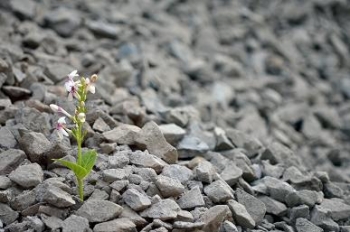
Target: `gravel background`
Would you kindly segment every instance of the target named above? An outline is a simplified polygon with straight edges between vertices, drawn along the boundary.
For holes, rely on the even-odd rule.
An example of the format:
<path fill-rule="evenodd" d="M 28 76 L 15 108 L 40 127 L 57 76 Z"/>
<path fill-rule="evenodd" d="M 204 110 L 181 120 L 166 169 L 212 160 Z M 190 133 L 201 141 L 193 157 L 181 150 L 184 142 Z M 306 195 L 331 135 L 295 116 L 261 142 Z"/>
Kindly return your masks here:
<path fill-rule="evenodd" d="M 0 0 L 0 231 L 158 231 L 309 231 L 350 231 L 350 146 L 349 142 L 350 130 L 350 4 L 348 0 L 272 1 L 232 0 L 190 0 L 68 1 Z M 90 96 L 86 127 L 89 135 L 83 146 L 98 150 L 99 157 L 93 173 L 86 181 L 86 202 L 80 202 L 76 196 L 74 175 L 66 169 L 51 163 L 53 158 L 75 159 L 76 145 L 73 140 L 65 139 L 60 141 L 54 128 L 59 115 L 53 113 L 47 105 L 58 104 L 71 113 L 74 109 L 73 103 L 68 101 L 63 85 L 67 75 L 76 68 L 82 76 L 99 75 L 96 94 Z"/>

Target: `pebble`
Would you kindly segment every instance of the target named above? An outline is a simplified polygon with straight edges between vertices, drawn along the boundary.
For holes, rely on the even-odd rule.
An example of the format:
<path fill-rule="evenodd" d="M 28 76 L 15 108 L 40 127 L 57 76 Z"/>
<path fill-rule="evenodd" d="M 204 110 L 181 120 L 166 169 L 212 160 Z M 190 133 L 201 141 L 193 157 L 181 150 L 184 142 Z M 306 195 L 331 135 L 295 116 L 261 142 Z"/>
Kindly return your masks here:
<path fill-rule="evenodd" d="M 160 175 L 155 178 L 155 183 L 157 187 L 160 191 L 163 197 L 176 197 L 183 193 L 185 189 L 185 187 L 183 186 L 179 180 L 169 177 L 161 175 Z"/>
<path fill-rule="evenodd" d="M 31 163 L 33 164 L 29 164 L 20 166 L 9 174 L 9 178 L 14 182 L 21 186 L 21 187 L 28 188 L 34 187 L 36 186 L 42 182 L 44 178 L 44 174 L 40 165 L 36 163 Z"/>
<path fill-rule="evenodd" d="M 186 192 L 180 196 L 177 202 L 181 209 L 192 209 L 196 207 L 200 207 L 205 206 L 205 202 L 202 195 L 200 190 L 198 186 L 195 186 L 190 190 Z"/>
<path fill-rule="evenodd" d="M 109 201 L 105 200 L 88 200 L 77 210 L 76 215 L 82 217 L 86 218 L 89 222 L 105 222 L 114 218 L 118 217 L 122 212 L 123 208 L 119 205 Z"/>
<path fill-rule="evenodd" d="M 140 192 L 136 189 L 128 189 L 123 193 L 122 198 L 128 206 L 132 209 L 136 211 L 140 211 L 145 209 L 151 205 L 151 201 L 147 196 L 147 195 L 141 192 Z"/>
<path fill-rule="evenodd" d="M 158 219 L 163 220 L 167 220 L 174 219 L 177 217 L 177 213 L 181 210 L 177 203 L 173 200 L 169 198 L 169 199 L 162 200 L 156 203 L 152 204 L 150 208 L 148 208 L 140 213 L 140 216 L 148 218 Z"/>
<path fill-rule="evenodd" d="M 234 200 L 229 200 L 227 203 L 232 213 L 233 217 L 238 224 L 244 228 L 246 228 L 253 229 L 255 226 L 255 221 L 247 211 L 244 205 L 241 204 Z"/>
<path fill-rule="evenodd" d="M 247 193 L 243 190 L 239 189 L 237 189 L 235 193 L 236 198 L 239 203 L 245 206 L 246 209 L 248 213 L 249 213 L 256 223 L 258 223 L 262 221 L 264 216 L 265 216 L 266 211 L 266 207 L 264 203 L 257 198 Z"/>

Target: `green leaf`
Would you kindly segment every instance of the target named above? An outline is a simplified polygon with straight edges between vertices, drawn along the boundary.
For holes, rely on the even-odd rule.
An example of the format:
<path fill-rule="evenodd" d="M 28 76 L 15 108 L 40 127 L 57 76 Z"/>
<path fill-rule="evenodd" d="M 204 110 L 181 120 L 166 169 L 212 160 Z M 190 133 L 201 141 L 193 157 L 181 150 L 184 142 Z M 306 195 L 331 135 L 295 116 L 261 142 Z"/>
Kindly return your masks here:
<path fill-rule="evenodd" d="M 62 165 L 72 170 L 78 178 L 82 179 L 86 177 L 89 173 L 85 168 L 81 166 L 76 164 L 76 163 L 65 160 L 59 159 L 54 160 L 56 161 Z"/>
<path fill-rule="evenodd" d="M 86 169 L 87 172 L 90 173 L 92 169 L 95 164 L 97 158 L 97 154 L 95 150 L 89 150 L 89 151 L 83 154 L 82 157 L 81 166 Z"/>

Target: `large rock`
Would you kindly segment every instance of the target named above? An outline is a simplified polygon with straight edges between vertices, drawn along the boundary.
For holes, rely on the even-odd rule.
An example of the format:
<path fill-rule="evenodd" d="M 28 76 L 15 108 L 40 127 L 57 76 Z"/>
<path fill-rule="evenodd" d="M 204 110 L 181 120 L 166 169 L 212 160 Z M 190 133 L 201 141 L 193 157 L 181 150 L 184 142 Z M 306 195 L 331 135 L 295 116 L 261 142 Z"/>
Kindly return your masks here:
<path fill-rule="evenodd" d="M 62 232 L 84 232 L 88 231 L 90 227 L 89 225 L 89 221 L 85 218 L 79 216 L 73 215 L 72 215 L 63 221 L 63 225 Z"/>
<path fill-rule="evenodd" d="M 121 206 L 112 202 L 104 200 L 88 200 L 80 207 L 76 213 L 77 215 L 85 218 L 89 220 L 89 222 L 104 222 L 112 219 L 115 218 L 121 214 L 123 209 Z"/>
<path fill-rule="evenodd" d="M 204 222 L 205 224 L 202 229 L 203 231 L 208 232 L 215 231 L 219 231 L 220 226 L 223 221 L 229 216 L 230 212 L 229 207 L 226 205 L 216 205 L 208 210 L 203 214 L 199 220 L 200 222 Z"/>
<path fill-rule="evenodd" d="M 241 204 L 234 200 L 229 200 L 227 203 L 232 213 L 233 217 L 237 223 L 241 226 L 245 228 L 249 228 L 251 229 L 255 227 L 255 222 L 254 220 L 247 211 L 244 205 Z"/>
<path fill-rule="evenodd" d="M 165 161 L 170 164 L 176 163 L 178 158 L 177 150 L 171 145 L 166 141 L 161 131 L 158 126 L 155 122 L 149 122 L 143 126 L 141 131 L 137 137 L 135 141 L 138 146 L 143 149 L 147 149 L 150 153 L 155 155 L 161 158 Z"/>
<path fill-rule="evenodd" d="M 10 149 L 1 153 L 0 154 L 0 175 L 4 175 L 8 174 L 17 168 L 18 166 L 26 157 L 25 153 L 22 150 Z"/>
<path fill-rule="evenodd" d="M 139 211 L 144 209 L 150 206 L 151 205 L 151 201 L 145 193 L 140 192 L 136 189 L 131 188 L 131 189 L 126 190 L 123 194 L 122 197 L 125 203 L 131 208 L 136 211 Z"/>
<path fill-rule="evenodd" d="M 130 163 L 131 163 L 137 166 L 148 168 L 152 168 L 158 173 L 160 173 L 162 171 L 163 167 L 167 165 L 167 163 L 163 161 L 163 160 L 156 156 L 148 153 L 149 152 L 134 151 L 136 152 L 131 153 L 129 157 Z"/>
<path fill-rule="evenodd" d="M 176 197 L 180 195 L 180 194 L 184 192 L 185 188 L 181 183 L 179 180 L 169 177 L 161 175 L 160 175 L 156 177 L 155 182 L 155 183 L 157 187 L 160 191 L 163 197 L 167 198 L 168 197 Z"/>
<path fill-rule="evenodd" d="M 46 202 L 54 206 L 61 208 L 67 207 L 71 206 L 75 204 L 75 202 L 70 194 L 58 187 L 46 181 L 43 184 L 39 185 L 36 189 L 36 197 L 37 201 L 42 202 Z"/>
<path fill-rule="evenodd" d="M 266 207 L 264 203 L 255 197 L 247 193 L 243 190 L 241 189 L 237 189 L 235 193 L 236 195 L 237 200 L 240 204 L 244 205 L 249 214 L 250 214 L 256 223 L 258 223 L 262 221 L 265 215 L 266 211 Z"/>
<path fill-rule="evenodd" d="M 106 222 L 103 222 L 95 225 L 93 229 L 94 232 L 132 232 L 136 231 L 136 226 L 130 219 L 126 218 L 119 218 L 114 220 Z"/>
<path fill-rule="evenodd" d="M 205 202 L 201 193 L 199 186 L 195 186 L 190 190 L 186 192 L 179 198 L 177 202 L 181 208 L 182 209 L 192 209 L 196 207 L 200 207 L 205 206 Z"/>
<path fill-rule="evenodd" d="M 0 220 L 6 225 L 8 225 L 13 222 L 18 218 L 19 214 L 19 213 L 13 210 L 6 204 L 0 203 Z"/>
<path fill-rule="evenodd" d="M 22 150 L 24 150 L 28 156 L 29 159 L 33 162 L 39 162 L 43 160 L 44 160 L 44 156 L 46 152 L 50 149 L 51 144 L 49 140 L 41 133 L 33 132 L 27 132 L 29 133 L 24 133 L 22 137 L 19 140 L 19 144 Z"/>
<path fill-rule="evenodd" d="M 18 167 L 17 169 L 10 173 L 9 177 L 12 181 L 16 183 L 22 187 L 27 188 L 35 187 L 36 186 L 42 182 L 44 177 L 44 174 L 39 164 L 35 163 L 24 165 Z"/>
<path fill-rule="evenodd" d="M 171 199 L 166 199 L 158 202 L 154 204 L 149 208 L 145 210 L 140 213 L 140 216 L 148 218 L 164 220 L 174 219 L 176 218 L 178 213 L 181 209 L 175 201 Z"/>

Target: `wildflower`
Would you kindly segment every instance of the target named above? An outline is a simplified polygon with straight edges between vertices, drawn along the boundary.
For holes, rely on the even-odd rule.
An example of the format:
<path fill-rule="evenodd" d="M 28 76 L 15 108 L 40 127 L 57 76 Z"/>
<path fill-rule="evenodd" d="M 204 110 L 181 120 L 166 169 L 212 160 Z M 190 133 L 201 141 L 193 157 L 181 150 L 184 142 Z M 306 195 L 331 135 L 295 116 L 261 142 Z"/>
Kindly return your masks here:
<path fill-rule="evenodd" d="M 53 104 L 50 104 L 50 108 L 55 112 L 64 114 L 65 115 L 70 118 L 73 116 L 71 115 L 61 107 L 57 105 Z"/>
<path fill-rule="evenodd" d="M 68 76 L 68 80 L 65 83 L 65 87 L 68 92 L 69 92 L 68 99 L 68 100 L 72 100 L 74 96 L 75 97 L 78 99 L 79 99 L 78 90 L 78 84 L 80 83 L 79 81 L 75 82 L 73 78 L 76 76 L 80 76 L 77 74 L 77 70 L 73 70 Z"/>
<path fill-rule="evenodd" d="M 66 123 L 65 118 L 66 117 L 62 117 L 58 119 L 57 123 L 56 128 L 58 131 L 58 135 L 62 140 L 63 135 L 68 137 L 69 135 L 66 130 L 69 130 L 65 128 Z"/>
<path fill-rule="evenodd" d="M 87 86 L 87 90 L 92 93 L 94 94 L 95 92 L 95 86 L 93 81 L 88 78 L 87 78 L 85 82 Z"/>
<path fill-rule="evenodd" d="M 79 121 L 83 123 L 85 122 L 86 118 L 86 117 L 85 113 L 79 113 L 78 116 L 77 115 Z"/>

